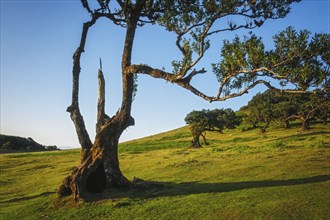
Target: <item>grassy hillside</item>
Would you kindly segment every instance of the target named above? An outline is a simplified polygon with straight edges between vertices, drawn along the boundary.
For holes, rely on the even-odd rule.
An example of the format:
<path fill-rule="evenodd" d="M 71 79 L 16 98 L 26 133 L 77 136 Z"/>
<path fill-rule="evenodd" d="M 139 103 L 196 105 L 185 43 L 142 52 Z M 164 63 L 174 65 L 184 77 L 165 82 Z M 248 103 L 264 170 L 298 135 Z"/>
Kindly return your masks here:
<path fill-rule="evenodd" d="M 222 135 L 215 133 L 206 135 L 211 144 L 200 149 L 187 149 L 190 139 L 189 130 L 185 127 L 150 137 L 124 143 L 120 147 L 120 160 L 123 173 L 131 180 L 134 176 L 159 183 L 142 190 L 121 191 L 112 189 L 107 191 L 104 197 L 96 201 L 76 204 L 69 202 L 64 206 L 56 206 L 53 201 L 56 197 L 56 190 L 62 180 L 79 161 L 79 150 L 52 152 L 26 153 L 0 155 L 0 219 L 330 219 L 330 126 L 314 125 L 312 130 L 302 133 L 299 126 L 288 130 L 280 128 L 270 128 L 266 134 L 260 134 L 259 130 L 240 132 L 239 130 L 227 131 Z"/>

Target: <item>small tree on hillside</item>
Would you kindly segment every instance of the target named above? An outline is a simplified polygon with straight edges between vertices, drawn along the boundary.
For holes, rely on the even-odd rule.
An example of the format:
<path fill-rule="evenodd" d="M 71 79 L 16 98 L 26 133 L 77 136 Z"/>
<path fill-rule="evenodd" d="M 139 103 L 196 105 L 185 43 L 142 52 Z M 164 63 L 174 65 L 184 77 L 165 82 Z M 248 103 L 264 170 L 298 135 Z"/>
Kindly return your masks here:
<path fill-rule="evenodd" d="M 208 144 L 206 140 L 205 133 L 206 131 L 217 132 L 221 133 L 225 129 L 233 129 L 240 124 L 242 118 L 236 116 L 235 112 L 231 109 L 217 109 L 213 110 L 209 110 L 193 111 L 188 114 L 185 118 L 185 122 L 188 124 L 190 129 L 192 133 L 193 139 L 189 147 L 195 147 L 193 148 L 202 147 L 199 140 L 202 135 L 205 144 Z"/>

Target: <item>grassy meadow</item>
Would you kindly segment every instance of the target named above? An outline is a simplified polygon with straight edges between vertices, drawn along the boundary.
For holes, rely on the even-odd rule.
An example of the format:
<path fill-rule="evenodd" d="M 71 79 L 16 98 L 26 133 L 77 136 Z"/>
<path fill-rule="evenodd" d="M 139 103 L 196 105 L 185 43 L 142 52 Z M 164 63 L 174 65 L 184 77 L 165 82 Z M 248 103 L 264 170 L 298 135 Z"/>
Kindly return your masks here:
<path fill-rule="evenodd" d="M 0 219 L 8 220 L 15 219 L 330 219 L 330 125 L 315 124 L 311 130 L 304 132 L 296 125 L 288 130 L 272 126 L 267 133 L 261 134 L 259 130 L 252 130 L 244 132 L 238 130 L 226 130 L 224 134 L 210 133 L 206 136 L 210 144 L 200 149 L 191 149 L 187 148 L 191 139 L 190 132 L 187 127 L 120 144 L 120 163 L 124 175 L 130 179 L 136 177 L 157 183 L 146 188 L 127 190 L 110 189 L 96 201 L 74 203 L 70 200 L 60 202 L 56 202 L 56 191 L 62 180 L 79 162 L 79 149 L 54 152 L 4 154 L 0 155 Z"/>

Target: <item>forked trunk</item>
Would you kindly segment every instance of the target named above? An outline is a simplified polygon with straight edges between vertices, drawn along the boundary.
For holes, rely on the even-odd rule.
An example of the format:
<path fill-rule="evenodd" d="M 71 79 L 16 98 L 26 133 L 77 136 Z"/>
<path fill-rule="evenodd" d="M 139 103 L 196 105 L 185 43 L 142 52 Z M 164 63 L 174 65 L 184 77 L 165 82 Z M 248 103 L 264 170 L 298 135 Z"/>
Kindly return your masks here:
<path fill-rule="evenodd" d="M 205 145 L 209 145 L 209 144 L 206 139 L 206 135 L 204 131 L 204 134 L 201 134 L 202 137 Z"/>
<path fill-rule="evenodd" d="M 192 131 L 193 136 L 193 140 L 192 140 L 190 145 L 189 146 L 189 147 L 194 148 L 200 148 L 201 146 L 199 139 L 202 133 L 199 131 Z"/>
<path fill-rule="evenodd" d="M 262 128 L 261 126 L 261 131 L 262 133 L 266 133 L 266 129 L 267 129 L 270 123 L 270 119 L 266 119 L 266 122 L 264 126 Z"/>
<path fill-rule="evenodd" d="M 124 177 L 119 167 L 118 154 L 118 146 L 119 138 L 124 130 L 130 126 L 134 125 L 134 120 L 131 115 L 131 109 L 133 100 L 134 86 L 134 75 L 126 73 L 125 68 L 131 65 L 131 57 L 135 32 L 140 13 L 143 8 L 143 1 L 124 12 L 130 15 L 126 21 L 127 27 L 123 53 L 122 58 L 122 104 L 116 115 L 109 119 L 105 113 L 105 82 L 102 70 L 102 63 L 100 58 L 100 68 L 98 74 L 98 96 L 96 134 L 94 145 L 90 139 L 84 121 L 79 109 L 78 96 L 79 92 L 80 58 L 84 49 L 87 35 L 89 28 L 93 26 L 99 17 L 97 16 L 92 16 L 91 21 L 84 23 L 80 43 L 73 57 L 73 83 L 72 102 L 67 110 L 70 114 L 75 126 L 78 138 L 82 148 L 81 157 L 81 162 L 64 180 L 58 191 L 59 197 L 73 195 L 74 199 L 84 198 L 90 193 L 102 193 L 106 188 L 113 187 L 131 187 L 131 182 Z"/>
<path fill-rule="evenodd" d="M 65 178 L 58 191 L 58 195 L 61 197 L 72 195 L 75 200 L 86 198 L 90 193 L 102 193 L 106 188 L 113 187 L 130 187 L 131 183 L 122 173 L 119 166 L 118 155 L 118 140 L 122 131 L 116 126 L 109 124 L 107 128 L 99 132 L 96 137 L 93 145 L 88 154 L 82 152 L 82 159 L 79 165 L 74 169 L 70 175 Z"/>

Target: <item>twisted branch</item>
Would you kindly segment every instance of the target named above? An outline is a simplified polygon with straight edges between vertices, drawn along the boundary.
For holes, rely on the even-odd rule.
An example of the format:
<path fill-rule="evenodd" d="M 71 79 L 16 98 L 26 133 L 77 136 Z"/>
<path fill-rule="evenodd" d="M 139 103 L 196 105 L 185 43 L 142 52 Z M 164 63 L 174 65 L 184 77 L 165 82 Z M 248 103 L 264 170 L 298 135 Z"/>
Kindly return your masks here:
<path fill-rule="evenodd" d="M 73 71 L 72 69 L 73 77 L 72 102 L 70 106 L 66 109 L 70 114 L 71 119 L 74 123 L 79 142 L 83 150 L 88 150 L 93 146 L 91 141 L 85 125 L 83 117 L 80 112 L 78 99 L 79 95 L 79 79 L 81 67 L 80 66 L 80 61 L 81 55 L 84 51 L 87 35 L 89 28 L 93 26 L 97 20 L 93 16 L 91 20 L 83 24 L 83 29 L 82 31 L 80 43 L 73 56 Z"/>

